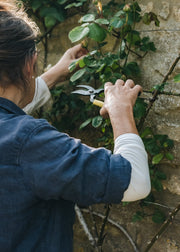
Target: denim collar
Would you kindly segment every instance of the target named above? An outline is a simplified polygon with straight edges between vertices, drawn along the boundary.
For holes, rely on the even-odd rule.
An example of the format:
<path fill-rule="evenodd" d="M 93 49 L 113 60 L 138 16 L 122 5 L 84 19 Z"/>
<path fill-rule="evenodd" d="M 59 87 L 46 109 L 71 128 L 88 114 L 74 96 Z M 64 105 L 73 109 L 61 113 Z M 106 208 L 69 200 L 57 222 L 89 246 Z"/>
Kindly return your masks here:
<path fill-rule="evenodd" d="M 26 113 L 14 103 L 11 101 L 5 98 L 0 97 L 0 110 L 3 109 L 9 112 L 14 114 L 25 115 Z"/>

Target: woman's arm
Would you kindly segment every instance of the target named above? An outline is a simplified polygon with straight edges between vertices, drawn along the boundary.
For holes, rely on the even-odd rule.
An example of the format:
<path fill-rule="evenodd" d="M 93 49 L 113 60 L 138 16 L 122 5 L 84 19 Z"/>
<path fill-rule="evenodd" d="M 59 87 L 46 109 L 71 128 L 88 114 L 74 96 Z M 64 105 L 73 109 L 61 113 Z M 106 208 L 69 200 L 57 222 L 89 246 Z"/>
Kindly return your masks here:
<path fill-rule="evenodd" d="M 46 83 L 49 88 L 51 88 L 58 83 L 65 80 L 69 77 L 70 74 L 68 66 L 74 61 L 83 57 L 87 54 L 87 50 L 84 48 L 82 48 L 81 44 L 79 44 L 67 50 L 62 57 L 57 63 L 56 65 L 55 65 L 46 72 L 41 75 L 41 77 Z"/>
<path fill-rule="evenodd" d="M 87 54 L 87 50 L 81 47 L 81 43 L 67 50 L 58 63 L 51 68 L 46 72 L 41 75 L 41 76 L 36 78 L 35 83 L 35 93 L 32 102 L 22 109 L 26 112 L 24 113 L 30 114 L 34 111 L 42 106 L 50 99 L 51 95 L 49 89 L 56 85 L 57 83 L 62 81 L 68 78 L 70 74 L 68 67 L 75 60 L 77 60 L 83 57 Z"/>

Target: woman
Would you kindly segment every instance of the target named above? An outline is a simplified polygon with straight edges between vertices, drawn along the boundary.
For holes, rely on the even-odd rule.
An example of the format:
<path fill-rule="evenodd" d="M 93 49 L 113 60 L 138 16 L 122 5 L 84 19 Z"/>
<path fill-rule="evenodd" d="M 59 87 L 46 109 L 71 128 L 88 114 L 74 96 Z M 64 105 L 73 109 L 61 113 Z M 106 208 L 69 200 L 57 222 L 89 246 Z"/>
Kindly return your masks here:
<path fill-rule="evenodd" d="M 41 119 L 35 119 L 27 114 L 22 110 L 29 111 L 40 102 L 42 104 L 46 98 L 47 89 L 46 84 L 51 87 L 68 75 L 68 65 L 75 59 L 85 55 L 85 51 L 78 45 L 68 50 L 57 64 L 39 78 L 46 91 L 39 94 L 39 87 L 35 83 L 35 69 L 37 57 L 35 42 L 38 30 L 35 24 L 29 20 L 24 12 L 16 9 L 15 4 L 7 4 L 0 0 L 0 129 L 0 244 L 1 252 L 14 251 L 22 252 L 32 251 L 53 252 L 57 251 L 68 252 L 72 251 L 73 238 L 74 204 L 88 205 L 96 203 L 118 203 L 122 200 L 127 201 L 137 200 L 146 197 L 150 190 L 150 183 L 147 158 L 143 143 L 138 135 L 133 116 L 133 109 L 138 93 L 143 90 L 131 80 L 124 82 L 118 79 L 116 84 L 106 83 L 105 88 L 105 101 L 104 106 L 100 111 L 102 116 L 109 115 L 112 125 L 115 143 L 114 154 L 103 148 L 96 149 L 85 145 L 78 140 L 59 132 L 46 121 Z"/>

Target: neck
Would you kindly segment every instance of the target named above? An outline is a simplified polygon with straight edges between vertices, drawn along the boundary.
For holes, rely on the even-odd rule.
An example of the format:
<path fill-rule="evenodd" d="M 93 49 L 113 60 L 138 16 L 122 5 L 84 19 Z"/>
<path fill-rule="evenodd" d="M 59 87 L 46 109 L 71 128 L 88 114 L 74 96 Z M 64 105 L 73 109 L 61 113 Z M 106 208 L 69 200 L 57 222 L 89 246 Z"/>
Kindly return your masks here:
<path fill-rule="evenodd" d="M 0 97 L 6 98 L 7 99 L 11 101 L 17 105 L 17 106 L 21 108 L 25 107 L 28 103 L 32 101 L 32 98 L 31 97 L 27 97 L 22 91 L 23 90 L 21 90 L 14 85 L 9 86 L 8 88 L 4 89 L 0 87 Z"/>
<path fill-rule="evenodd" d="M 6 98 L 7 99 L 15 103 L 17 106 L 22 107 L 22 94 L 21 90 L 16 87 L 13 85 L 12 85 L 7 88 L 6 89 L 0 88 L 0 97 Z"/>

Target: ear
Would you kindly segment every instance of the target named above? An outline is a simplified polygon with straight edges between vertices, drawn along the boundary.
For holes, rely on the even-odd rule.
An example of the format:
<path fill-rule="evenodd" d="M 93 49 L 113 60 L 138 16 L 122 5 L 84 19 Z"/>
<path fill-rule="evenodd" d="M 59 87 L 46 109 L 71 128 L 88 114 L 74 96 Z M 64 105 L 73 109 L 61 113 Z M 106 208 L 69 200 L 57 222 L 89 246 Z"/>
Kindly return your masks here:
<path fill-rule="evenodd" d="M 34 71 L 37 60 L 37 53 L 34 53 L 31 59 L 26 62 L 26 69 L 28 77 L 30 78 L 34 75 Z"/>

